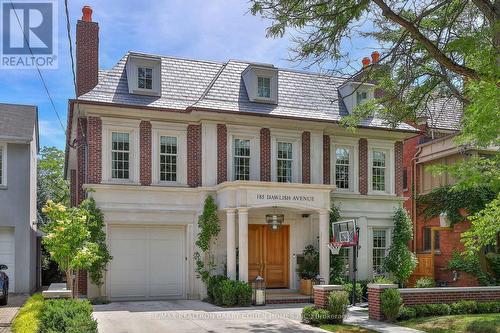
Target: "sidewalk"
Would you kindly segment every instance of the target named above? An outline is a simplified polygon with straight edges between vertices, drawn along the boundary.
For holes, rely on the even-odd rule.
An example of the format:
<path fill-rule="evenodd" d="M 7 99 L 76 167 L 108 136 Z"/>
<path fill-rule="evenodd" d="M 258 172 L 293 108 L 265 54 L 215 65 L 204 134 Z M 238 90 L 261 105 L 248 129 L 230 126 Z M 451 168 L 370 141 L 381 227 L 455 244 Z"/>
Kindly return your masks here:
<path fill-rule="evenodd" d="M 11 331 L 5 328 L 10 327 L 13 320 L 17 314 L 20 308 L 25 302 L 29 296 L 25 294 L 9 294 L 8 303 L 6 306 L 0 306 L 0 333 Z"/>
<path fill-rule="evenodd" d="M 356 325 L 379 332 L 388 333 L 425 333 L 418 330 L 395 325 L 390 323 L 381 322 L 368 319 L 368 313 L 367 308 L 355 307 L 350 307 L 348 311 L 348 315 L 344 322 L 346 324 L 351 324 Z"/>

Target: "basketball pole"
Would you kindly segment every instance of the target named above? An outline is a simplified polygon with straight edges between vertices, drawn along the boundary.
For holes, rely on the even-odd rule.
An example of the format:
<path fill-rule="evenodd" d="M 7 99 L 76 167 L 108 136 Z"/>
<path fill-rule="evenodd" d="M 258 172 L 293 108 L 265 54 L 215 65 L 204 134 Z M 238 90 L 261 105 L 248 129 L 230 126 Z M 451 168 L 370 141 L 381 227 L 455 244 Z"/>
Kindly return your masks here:
<path fill-rule="evenodd" d="M 357 254 L 358 250 L 359 234 L 359 227 L 355 227 L 355 233 L 356 243 L 352 246 L 353 250 L 353 267 L 352 296 L 352 305 L 355 306 L 356 304 L 356 291 L 357 263 Z"/>

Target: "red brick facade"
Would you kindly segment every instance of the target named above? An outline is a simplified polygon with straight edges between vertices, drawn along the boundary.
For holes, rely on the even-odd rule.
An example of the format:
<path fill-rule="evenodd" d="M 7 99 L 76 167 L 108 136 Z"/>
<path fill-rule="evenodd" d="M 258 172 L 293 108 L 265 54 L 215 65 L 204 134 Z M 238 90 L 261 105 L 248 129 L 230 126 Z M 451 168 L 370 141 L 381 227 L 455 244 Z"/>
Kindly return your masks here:
<path fill-rule="evenodd" d="M 305 130 L 302 134 L 302 183 L 309 184 L 310 182 L 310 132 L 306 131 Z"/>
<path fill-rule="evenodd" d="M 228 176 L 227 173 L 227 126 L 224 124 L 217 124 L 217 183 L 219 184 L 226 181 Z"/>
<path fill-rule="evenodd" d="M 359 141 L 359 179 L 359 190 L 360 194 L 365 195 L 368 193 L 368 143 L 366 138 L 360 138 Z"/>
<path fill-rule="evenodd" d="M 384 319 L 384 317 L 381 311 L 380 296 L 381 293 L 388 288 L 379 289 L 377 288 L 372 288 L 368 287 L 367 294 L 368 294 L 368 298 L 369 308 L 368 306 L 369 314 L 369 319 L 380 321 Z M 397 286 L 393 286 L 394 289 Z"/>
<path fill-rule="evenodd" d="M 142 186 L 147 186 L 151 185 L 152 179 L 152 124 L 148 121 L 141 121 L 140 124 L 140 182 Z"/>
<path fill-rule="evenodd" d="M 83 183 L 84 185 L 86 181 L 85 158 L 85 151 L 87 146 L 86 144 L 87 122 L 87 118 L 80 118 L 79 117 L 76 132 L 77 130 L 77 188 L 76 205 L 78 205 L 86 198 L 86 194 L 83 188 Z"/>
<path fill-rule="evenodd" d="M 81 271 L 78 271 L 76 279 L 77 281 L 77 286 L 74 286 L 78 289 L 77 291 L 79 295 L 83 295 L 83 296 L 87 295 L 87 271 L 83 270 L 79 270 Z"/>
<path fill-rule="evenodd" d="M 460 288 L 428 288 L 426 292 L 419 288 L 411 289 L 400 289 L 401 295 L 403 302 L 406 306 L 426 304 L 451 303 L 463 300 L 488 301 L 500 301 L 500 287 L 462 287 Z"/>
<path fill-rule="evenodd" d="M 320 308 L 326 308 L 328 303 L 328 297 L 331 292 L 344 290 L 342 289 L 344 288 L 340 285 L 320 285 L 316 286 L 313 286 L 313 293 L 314 303 L 315 307 Z"/>
<path fill-rule="evenodd" d="M 394 148 L 395 160 L 395 192 L 397 196 L 402 196 L 403 192 L 403 142 L 399 141 L 398 140 L 395 144 Z"/>
<path fill-rule="evenodd" d="M 76 70 L 77 92 L 77 96 L 81 96 L 96 86 L 98 82 L 98 72 L 99 64 L 98 57 L 99 35 L 99 28 L 97 22 L 89 22 L 80 20 L 77 22 L 76 33 Z"/>
<path fill-rule="evenodd" d="M 326 135 L 323 135 L 323 184 L 330 184 L 331 182 L 330 167 L 330 136 Z"/>
<path fill-rule="evenodd" d="M 195 124 L 190 124 L 187 128 L 187 178 L 188 186 L 193 187 L 198 187 L 202 185 L 202 129 L 201 125 Z"/>
<path fill-rule="evenodd" d="M 271 137 L 269 128 L 262 128 L 260 131 L 260 181 L 271 181 Z"/>
<path fill-rule="evenodd" d="M 97 184 L 101 183 L 102 177 L 102 123 L 101 118 L 97 117 L 88 117 L 88 160 L 88 182 L 91 184 Z"/>
<path fill-rule="evenodd" d="M 70 203 L 71 207 L 75 207 L 76 206 L 77 198 L 77 173 L 75 169 L 71 169 L 70 172 Z"/>

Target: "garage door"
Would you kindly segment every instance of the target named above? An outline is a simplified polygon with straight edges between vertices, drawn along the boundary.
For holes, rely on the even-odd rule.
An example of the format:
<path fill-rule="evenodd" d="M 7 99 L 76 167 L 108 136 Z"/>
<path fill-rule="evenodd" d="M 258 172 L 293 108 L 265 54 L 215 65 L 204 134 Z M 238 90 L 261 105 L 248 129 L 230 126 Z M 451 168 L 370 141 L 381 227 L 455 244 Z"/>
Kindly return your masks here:
<path fill-rule="evenodd" d="M 9 278 L 9 291 L 14 293 L 15 289 L 15 253 L 14 228 L 0 228 L 0 264 L 5 264 L 9 268 L 5 271 Z"/>
<path fill-rule="evenodd" d="M 109 297 L 116 300 L 121 299 L 125 300 L 144 299 L 178 299 L 185 298 L 185 231 L 183 227 L 146 227 L 112 226 L 109 231 L 110 251 L 113 257 L 108 273 L 108 285 Z"/>

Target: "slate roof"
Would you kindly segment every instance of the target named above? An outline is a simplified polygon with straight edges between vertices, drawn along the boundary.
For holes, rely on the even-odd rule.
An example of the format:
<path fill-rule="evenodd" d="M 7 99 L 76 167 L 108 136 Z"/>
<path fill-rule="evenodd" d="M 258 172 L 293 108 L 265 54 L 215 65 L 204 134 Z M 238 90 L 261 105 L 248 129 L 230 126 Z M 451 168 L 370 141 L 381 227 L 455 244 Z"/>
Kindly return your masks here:
<path fill-rule="evenodd" d="M 38 136 L 37 111 L 37 107 L 25 105 L 7 104 L 0 103 L 0 139 L 9 140 L 18 140 L 30 142 L 33 140 L 33 134 L 35 130 Z"/>
<path fill-rule="evenodd" d="M 427 117 L 428 128 L 450 130 L 460 130 L 460 124 L 463 113 L 463 107 L 460 101 L 454 97 L 437 97 L 439 98 L 434 98 L 427 102 L 426 105 L 422 111 L 421 116 Z"/>
<path fill-rule="evenodd" d="M 126 62 L 129 54 L 145 55 L 134 52 L 128 52 L 112 69 L 99 72 L 99 84 L 92 90 L 78 98 L 83 101 L 120 104 L 182 110 L 189 108 L 229 112 L 255 114 L 329 121 L 338 121 L 348 113 L 342 100 L 339 96 L 338 89 L 347 79 L 313 73 L 309 73 L 285 69 L 279 69 L 278 80 L 278 105 L 251 102 L 249 101 L 241 73 L 252 63 L 232 60 L 225 63 L 184 59 L 161 56 L 161 96 L 149 96 L 130 94 L 128 88 L 126 73 Z M 374 118 L 369 118 L 361 122 L 361 126 L 392 129 L 380 119 Z M 415 131 L 413 127 L 403 123 L 397 127 L 398 130 Z"/>

